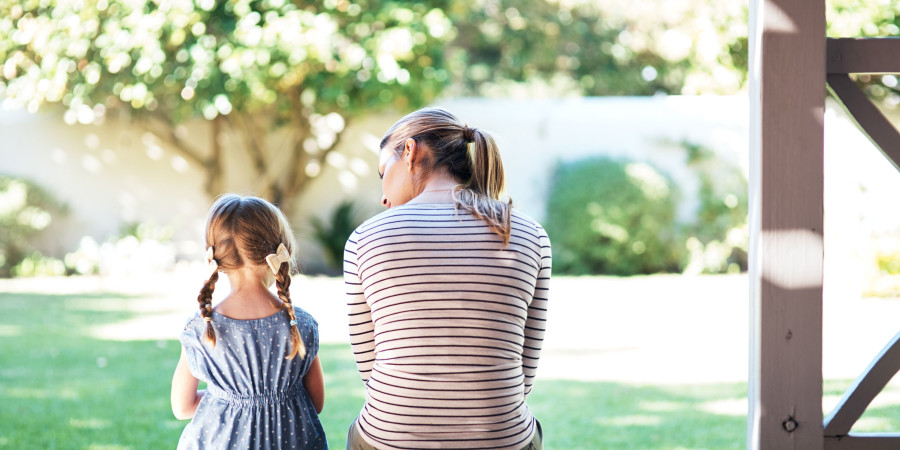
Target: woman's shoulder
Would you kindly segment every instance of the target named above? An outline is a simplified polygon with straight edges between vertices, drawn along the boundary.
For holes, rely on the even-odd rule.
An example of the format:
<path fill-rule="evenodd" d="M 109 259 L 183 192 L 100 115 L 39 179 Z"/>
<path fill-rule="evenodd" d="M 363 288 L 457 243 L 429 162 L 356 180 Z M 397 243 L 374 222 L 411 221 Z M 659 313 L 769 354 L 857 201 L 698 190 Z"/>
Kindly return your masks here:
<path fill-rule="evenodd" d="M 515 208 L 512 210 L 511 221 L 514 229 L 519 228 L 529 231 L 539 236 L 546 236 L 546 232 L 539 222 L 528 215 Z"/>
<path fill-rule="evenodd" d="M 444 216 L 455 213 L 455 205 L 451 204 L 432 204 L 407 204 L 396 206 L 381 212 L 369 218 L 356 228 L 354 234 L 364 234 L 393 223 L 397 221 L 404 221 L 427 220 L 431 216 L 439 215 Z"/>

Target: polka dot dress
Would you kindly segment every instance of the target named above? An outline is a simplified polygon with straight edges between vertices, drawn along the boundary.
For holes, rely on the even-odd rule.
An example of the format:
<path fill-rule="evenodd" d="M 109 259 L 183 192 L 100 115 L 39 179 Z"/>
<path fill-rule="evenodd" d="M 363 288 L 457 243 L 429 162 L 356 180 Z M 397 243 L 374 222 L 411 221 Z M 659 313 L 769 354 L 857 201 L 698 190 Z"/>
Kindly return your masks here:
<path fill-rule="evenodd" d="M 206 324 L 201 317 L 196 316 L 189 320 L 180 338 L 185 350 L 191 373 L 199 379 L 207 383 L 207 392 L 202 399 L 193 418 L 184 430 L 178 444 L 179 449 L 251 448 L 256 449 L 326 449 L 327 445 L 323 428 L 311 400 L 302 383 L 303 378 L 317 354 L 319 345 L 317 323 L 314 318 L 301 309 L 294 307 L 298 325 L 307 353 L 303 360 L 298 356 L 290 360 L 283 357 L 290 352 L 289 317 L 282 311 L 263 319 L 247 320 L 234 320 L 213 311 L 213 325 L 216 332 L 217 343 L 214 349 L 202 342 Z"/>

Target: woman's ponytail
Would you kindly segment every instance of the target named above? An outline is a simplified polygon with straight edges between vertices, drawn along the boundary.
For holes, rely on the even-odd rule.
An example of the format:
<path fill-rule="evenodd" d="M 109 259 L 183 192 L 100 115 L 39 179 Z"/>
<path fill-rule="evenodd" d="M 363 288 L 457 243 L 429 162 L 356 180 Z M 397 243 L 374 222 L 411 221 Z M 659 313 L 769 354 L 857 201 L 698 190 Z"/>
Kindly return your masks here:
<path fill-rule="evenodd" d="M 489 198 L 498 200 L 504 188 L 504 172 L 499 150 L 493 138 L 488 134 L 477 129 L 470 129 L 466 126 L 464 130 L 464 140 L 467 134 L 471 133 L 471 140 L 466 139 L 475 147 L 472 153 L 472 177 L 468 187 L 477 193 Z"/>
<path fill-rule="evenodd" d="M 511 215 L 512 201 L 503 202 L 499 199 L 505 188 L 505 177 L 499 149 L 494 140 L 488 133 L 464 125 L 462 134 L 465 141 L 472 144 L 474 148 L 471 154 L 472 165 L 471 178 L 465 188 L 453 190 L 453 197 L 459 207 L 486 221 L 490 229 L 502 237 L 504 244 L 508 244 L 511 232 Z"/>

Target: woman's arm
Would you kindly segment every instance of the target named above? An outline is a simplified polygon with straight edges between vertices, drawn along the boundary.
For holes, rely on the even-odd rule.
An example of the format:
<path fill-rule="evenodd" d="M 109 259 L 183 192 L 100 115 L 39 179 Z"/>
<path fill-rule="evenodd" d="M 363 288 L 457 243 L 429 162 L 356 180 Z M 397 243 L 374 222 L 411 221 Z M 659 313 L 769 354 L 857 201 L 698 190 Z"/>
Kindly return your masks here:
<path fill-rule="evenodd" d="M 303 379 L 304 386 L 312 401 L 317 413 L 321 413 L 324 407 L 325 393 L 324 379 L 323 370 L 320 363 L 319 356 L 316 356 Z"/>
<path fill-rule="evenodd" d="M 371 315 L 371 310 L 366 301 L 361 280 L 359 274 L 359 270 L 357 254 L 357 240 L 360 235 L 355 231 L 348 240 L 345 246 L 343 270 L 347 298 L 350 339 L 351 347 L 355 357 L 360 376 L 364 383 L 368 381 L 375 360 L 374 327 Z"/>
<path fill-rule="evenodd" d="M 546 328 L 550 281 L 552 266 L 552 259 L 550 242 L 545 231 L 540 229 L 541 265 L 537 278 L 536 286 L 533 297 L 528 309 L 525 327 L 525 339 L 522 358 L 523 371 L 525 379 L 524 393 L 526 397 L 530 394 L 536 374 Z"/>
<path fill-rule="evenodd" d="M 191 374 L 186 357 L 184 348 L 182 347 L 181 355 L 173 376 L 171 391 L 171 403 L 173 412 L 176 418 L 180 420 L 192 419 L 199 403 L 205 393 L 203 390 L 197 390 L 200 381 Z"/>

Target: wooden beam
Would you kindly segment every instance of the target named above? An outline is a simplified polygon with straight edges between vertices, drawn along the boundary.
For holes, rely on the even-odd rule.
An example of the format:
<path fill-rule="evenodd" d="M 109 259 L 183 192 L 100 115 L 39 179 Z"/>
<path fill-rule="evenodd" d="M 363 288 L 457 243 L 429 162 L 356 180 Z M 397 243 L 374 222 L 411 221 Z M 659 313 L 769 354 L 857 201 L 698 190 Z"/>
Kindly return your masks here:
<path fill-rule="evenodd" d="M 839 103 L 860 129 L 894 166 L 896 169 L 900 170 L 900 134 L 894 126 L 859 88 L 847 74 L 829 74 L 827 77 L 828 89 Z"/>
<path fill-rule="evenodd" d="M 822 415 L 822 344 L 823 176 L 825 65 L 825 2 L 821 0 L 752 0 L 750 10 L 750 122 L 751 128 L 750 207 L 750 348 L 748 448 L 821 450 L 824 446 Z"/>
<path fill-rule="evenodd" d="M 869 450 L 896 450 L 900 434 L 894 433 L 874 433 L 868 434 L 858 433 L 854 433 L 850 435 L 839 437 L 829 437 L 825 439 L 825 450 L 858 450 L 862 449 Z"/>
<path fill-rule="evenodd" d="M 847 391 L 841 400 L 830 415 L 825 421 L 824 433 L 826 437 L 836 437 L 848 435 L 852 427 L 861 416 L 874 398 L 882 391 L 887 384 L 900 369 L 900 333 L 897 333 L 892 339 L 881 351 Z M 893 449 L 900 445 L 900 440 L 895 440 Z"/>
<path fill-rule="evenodd" d="M 871 74 L 886 73 L 900 73 L 900 38 L 828 38 L 827 43 L 827 73 L 832 74 L 867 73 Z"/>

